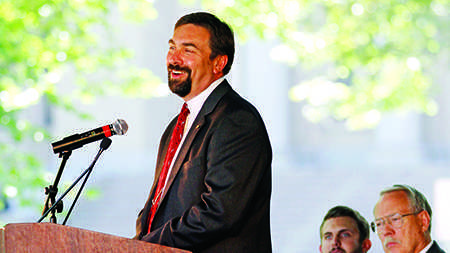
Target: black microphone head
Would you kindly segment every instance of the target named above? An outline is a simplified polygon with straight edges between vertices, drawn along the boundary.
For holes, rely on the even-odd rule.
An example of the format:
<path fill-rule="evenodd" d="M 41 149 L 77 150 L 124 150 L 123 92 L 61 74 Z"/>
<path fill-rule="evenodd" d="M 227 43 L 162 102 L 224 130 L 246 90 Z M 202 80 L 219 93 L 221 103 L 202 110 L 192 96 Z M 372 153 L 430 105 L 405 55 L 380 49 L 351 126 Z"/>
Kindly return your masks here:
<path fill-rule="evenodd" d="M 104 150 L 108 149 L 112 142 L 112 140 L 106 137 L 107 138 L 103 138 L 100 144 L 100 148 Z"/>
<path fill-rule="evenodd" d="M 128 129 L 128 126 L 124 119 L 118 119 L 113 123 L 112 124 L 114 132 L 118 135 L 122 135 L 126 133 Z"/>

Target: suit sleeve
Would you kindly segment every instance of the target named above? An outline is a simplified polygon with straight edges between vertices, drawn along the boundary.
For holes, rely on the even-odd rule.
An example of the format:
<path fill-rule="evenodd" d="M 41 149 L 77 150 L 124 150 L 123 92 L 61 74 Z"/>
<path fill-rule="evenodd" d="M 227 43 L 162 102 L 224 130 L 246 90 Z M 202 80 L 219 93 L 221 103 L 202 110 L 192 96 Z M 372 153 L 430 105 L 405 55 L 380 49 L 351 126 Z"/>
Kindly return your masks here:
<path fill-rule="evenodd" d="M 270 199 L 271 184 L 261 186 L 261 180 L 263 176 L 270 172 L 272 153 L 270 145 L 264 125 L 258 115 L 248 111 L 239 111 L 232 113 L 227 113 L 217 124 L 206 137 L 204 141 L 207 146 L 204 165 L 206 170 L 204 181 L 206 191 L 201 194 L 201 201 L 184 212 L 182 216 L 174 218 L 141 239 L 143 240 L 169 246 L 193 250 L 200 249 L 216 242 L 225 236 L 232 236 L 240 230 L 242 221 L 246 219 L 251 208 L 255 208 L 255 196 L 262 187 L 267 191 Z"/>

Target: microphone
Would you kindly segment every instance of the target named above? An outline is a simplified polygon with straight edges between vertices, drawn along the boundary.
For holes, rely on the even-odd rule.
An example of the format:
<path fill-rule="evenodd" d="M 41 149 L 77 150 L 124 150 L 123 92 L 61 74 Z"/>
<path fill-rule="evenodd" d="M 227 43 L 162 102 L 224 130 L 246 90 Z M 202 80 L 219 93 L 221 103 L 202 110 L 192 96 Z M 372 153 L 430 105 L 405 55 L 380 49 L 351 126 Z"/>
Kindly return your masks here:
<path fill-rule="evenodd" d="M 59 141 L 52 143 L 53 151 L 55 154 L 60 153 L 66 151 L 70 151 L 81 147 L 86 144 L 114 135 L 122 135 L 126 133 L 128 129 L 128 125 L 125 121 L 121 119 L 117 119 L 116 121 L 111 124 L 107 125 L 85 132 L 81 134 L 76 134 L 66 137 Z"/>

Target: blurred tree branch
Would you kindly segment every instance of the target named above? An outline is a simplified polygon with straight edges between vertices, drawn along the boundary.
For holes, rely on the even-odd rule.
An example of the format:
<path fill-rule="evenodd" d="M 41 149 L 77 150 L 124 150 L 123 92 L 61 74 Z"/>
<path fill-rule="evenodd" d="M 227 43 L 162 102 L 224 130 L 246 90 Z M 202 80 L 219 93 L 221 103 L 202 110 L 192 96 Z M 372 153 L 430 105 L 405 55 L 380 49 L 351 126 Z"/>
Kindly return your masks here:
<path fill-rule="evenodd" d="M 22 110 L 38 102 L 43 98 L 53 106 L 61 107 L 84 118 L 90 116 L 74 108 L 74 100 L 88 101 L 97 95 L 116 94 L 147 97 L 152 96 L 161 81 L 148 70 L 139 68 L 128 64 L 133 55 L 131 51 L 116 45 L 112 38 L 112 29 L 108 21 L 117 16 L 111 15 L 111 10 L 119 10 L 122 17 L 132 23 L 155 18 L 157 14 L 151 1 L 140 0 L 34 0 L 0 0 L 0 127 L 2 131 L 0 149 L 0 195 L 9 198 L 16 198 L 21 205 L 31 205 L 33 197 L 29 191 L 42 187 L 46 182 L 42 165 L 38 159 L 17 145 L 26 141 L 43 141 L 48 135 L 42 126 L 36 126 L 19 116 Z M 74 73 L 76 89 L 69 93 L 63 93 L 58 85 L 66 72 Z M 101 81 L 93 85 L 90 79 L 93 73 L 105 75 Z M 0 211 L 6 207 L 5 198 L 0 198 Z"/>
<path fill-rule="evenodd" d="M 278 41 L 279 45 L 272 49 L 271 54 L 275 60 L 282 61 L 303 71 L 319 68 L 318 75 L 293 85 L 289 95 L 292 100 L 305 102 L 302 112 L 310 121 L 319 121 L 328 117 L 346 121 L 349 129 L 359 129 L 376 126 L 384 112 L 402 110 L 412 110 L 434 115 L 439 110 L 432 97 L 433 81 L 431 71 L 439 55 L 448 56 L 449 27 L 448 0 L 362 0 L 358 1 L 340 0 L 179 0 L 184 4 L 201 4 L 204 9 L 211 10 L 230 24 L 241 42 L 254 38 Z M 41 141 L 48 136 L 43 127 L 34 125 L 18 116 L 22 110 L 36 103 L 43 97 L 53 106 L 61 107 L 82 117 L 89 115 L 78 111 L 73 104 L 74 98 L 89 101 L 97 95 L 114 94 L 151 97 L 161 81 L 151 71 L 130 65 L 133 54 L 130 50 L 121 47 L 112 39 L 110 23 L 112 10 L 119 10 L 123 18 L 133 22 L 154 19 L 157 15 L 152 1 L 142 0 L 0 0 L 0 129 L 6 131 L 0 137 L 4 142 L 0 143 L 0 195 L 18 199 L 20 203 L 26 205 L 32 202 L 29 192 L 46 184 L 42 165 L 34 156 L 25 152 L 16 145 L 26 140 Z M 69 94 L 64 94 L 58 85 L 63 75 L 68 72 L 74 72 L 76 89 Z M 94 74 L 102 76 L 101 81 L 93 83 L 91 79 Z M 5 207 L 4 198 L 0 198 L 0 211 Z"/>
<path fill-rule="evenodd" d="M 204 8 L 213 10 L 230 23 L 242 41 L 254 37 L 279 41 L 279 45 L 272 50 L 273 58 L 301 68 L 302 72 L 319 67 L 319 74 L 292 87 L 289 97 L 294 101 L 304 101 L 303 115 L 310 120 L 316 122 L 328 117 L 344 120 L 350 129 L 362 129 L 376 126 L 384 113 L 395 111 L 415 111 L 433 115 L 437 114 L 438 108 L 432 97 L 432 89 L 433 81 L 431 73 L 441 54 L 448 60 L 450 35 L 449 28 L 449 2 L 445 0 L 383 0 L 379 1 L 363 0 L 266 0 L 262 1 L 242 0 L 201 0 Z"/>

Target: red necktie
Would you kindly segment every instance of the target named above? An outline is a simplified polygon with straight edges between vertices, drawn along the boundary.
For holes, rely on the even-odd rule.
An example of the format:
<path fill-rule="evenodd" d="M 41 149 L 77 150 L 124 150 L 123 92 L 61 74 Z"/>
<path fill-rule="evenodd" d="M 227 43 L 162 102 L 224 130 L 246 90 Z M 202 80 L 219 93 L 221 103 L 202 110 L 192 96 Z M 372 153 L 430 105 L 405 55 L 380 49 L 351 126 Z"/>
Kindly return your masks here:
<path fill-rule="evenodd" d="M 175 154 L 181 141 L 187 117 L 189 113 L 189 110 L 186 103 L 184 103 L 181 111 L 178 117 L 178 119 L 170 140 L 169 146 L 166 155 L 164 162 L 158 181 L 156 190 L 154 196 L 152 200 L 152 204 L 148 220 L 148 232 L 150 232 L 151 224 L 153 220 L 156 210 L 159 204 L 162 193 L 166 180 L 168 172 Z"/>

